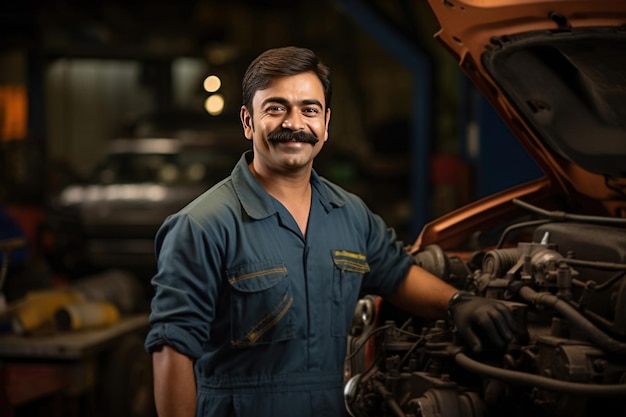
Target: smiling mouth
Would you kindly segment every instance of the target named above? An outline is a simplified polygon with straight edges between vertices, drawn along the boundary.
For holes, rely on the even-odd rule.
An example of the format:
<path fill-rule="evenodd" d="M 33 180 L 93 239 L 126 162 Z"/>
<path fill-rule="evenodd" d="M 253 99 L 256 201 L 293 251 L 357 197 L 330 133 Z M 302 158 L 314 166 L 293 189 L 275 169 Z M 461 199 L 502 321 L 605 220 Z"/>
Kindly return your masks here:
<path fill-rule="evenodd" d="M 308 133 L 300 131 L 296 132 L 286 129 L 273 132 L 268 135 L 268 141 L 274 143 L 286 143 L 293 142 L 308 143 L 314 145 L 318 143 L 319 139 L 315 135 Z"/>

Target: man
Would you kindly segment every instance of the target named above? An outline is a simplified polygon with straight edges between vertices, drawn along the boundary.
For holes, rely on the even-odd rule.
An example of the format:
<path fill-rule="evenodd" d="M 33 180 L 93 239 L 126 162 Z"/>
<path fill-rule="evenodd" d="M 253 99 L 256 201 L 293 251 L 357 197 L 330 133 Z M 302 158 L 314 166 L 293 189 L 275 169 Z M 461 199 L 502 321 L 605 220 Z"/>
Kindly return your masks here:
<path fill-rule="evenodd" d="M 155 290 L 146 347 L 153 356 L 156 405 L 160 416 L 343 416 L 342 375 L 347 335 L 359 291 L 375 292 L 412 313 L 431 318 L 444 317 L 453 298 L 453 317 L 458 327 L 467 330 L 467 341 L 479 348 L 480 342 L 470 330 L 476 322 L 500 345 L 512 337 L 513 321 L 507 308 L 472 296 L 452 297 L 458 291 L 416 266 L 381 218 L 371 213 L 360 199 L 318 176 L 311 166 L 329 136 L 331 88 L 328 69 L 311 50 L 291 47 L 267 50 L 251 63 L 243 79 L 243 104 L 240 115 L 245 137 L 252 142 L 252 150 L 244 154 L 230 176 L 216 185 L 179 212 L 166 220 L 157 235 L 158 272 L 153 279 Z"/>

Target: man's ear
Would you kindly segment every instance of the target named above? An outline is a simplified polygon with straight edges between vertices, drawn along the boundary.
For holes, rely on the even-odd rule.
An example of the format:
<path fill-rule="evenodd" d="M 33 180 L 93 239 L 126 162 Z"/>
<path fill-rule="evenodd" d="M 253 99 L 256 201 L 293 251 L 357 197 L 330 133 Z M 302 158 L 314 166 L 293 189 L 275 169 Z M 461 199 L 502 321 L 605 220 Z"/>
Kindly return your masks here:
<path fill-rule="evenodd" d="M 246 139 L 252 140 L 253 128 L 253 124 L 252 117 L 250 113 L 245 105 L 243 105 L 240 110 L 240 118 Z"/>
<path fill-rule="evenodd" d="M 328 140 L 329 134 L 329 126 L 330 122 L 331 110 L 330 108 L 327 108 L 326 112 L 325 123 L 324 142 Z"/>

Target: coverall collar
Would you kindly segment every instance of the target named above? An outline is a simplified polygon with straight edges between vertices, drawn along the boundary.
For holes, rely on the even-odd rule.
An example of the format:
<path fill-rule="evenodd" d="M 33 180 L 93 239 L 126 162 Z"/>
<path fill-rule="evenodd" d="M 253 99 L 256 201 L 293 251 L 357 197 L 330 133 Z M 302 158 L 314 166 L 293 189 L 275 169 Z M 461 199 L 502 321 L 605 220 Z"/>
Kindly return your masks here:
<path fill-rule="evenodd" d="M 236 165 L 231 174 L 235 192 L 243 207 L 247 215 L 254 219 L 262 219 L 270 216 L 276 213 L 276 209 L 274 205 L 274 200 L 260 184 L 249 169 L 248 166 L 252 161 L 254 156 L 253 151 L 249 150 L 244 153 Z M 316 195 L 320 202 L 327 212 L 334 208 L 343 206 L 344 202 L 340 199 L 336 197 L 332 198 L 325 185 L 315 170 L 312 170 L 310 182 L 314 191 L 314 198 Z"/>

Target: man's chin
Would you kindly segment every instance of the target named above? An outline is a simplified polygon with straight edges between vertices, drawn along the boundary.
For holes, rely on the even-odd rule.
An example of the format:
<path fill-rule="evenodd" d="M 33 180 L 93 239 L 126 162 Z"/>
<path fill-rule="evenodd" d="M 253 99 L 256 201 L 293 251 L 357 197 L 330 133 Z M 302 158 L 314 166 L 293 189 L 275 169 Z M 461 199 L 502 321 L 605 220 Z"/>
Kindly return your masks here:
<path fill-rule="evenodd" d="M 312 164 L 314 154 L 310 152 L 305 152 L 301 150 L 291 149 L 281 150 L 281 165 L 288 169 L 298 169 L 306 167 Z"/>

